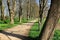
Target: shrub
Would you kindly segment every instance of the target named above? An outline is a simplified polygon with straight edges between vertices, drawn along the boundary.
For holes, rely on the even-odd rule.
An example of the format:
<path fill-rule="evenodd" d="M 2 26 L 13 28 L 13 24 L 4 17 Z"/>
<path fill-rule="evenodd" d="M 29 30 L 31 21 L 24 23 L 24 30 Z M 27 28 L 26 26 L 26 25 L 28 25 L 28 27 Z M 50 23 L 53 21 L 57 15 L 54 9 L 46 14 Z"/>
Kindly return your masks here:
<path fill-rule="evenodd" d="M 54 34 L 53 40 L 60 40 L 60 30 L 56 30 Z"/>

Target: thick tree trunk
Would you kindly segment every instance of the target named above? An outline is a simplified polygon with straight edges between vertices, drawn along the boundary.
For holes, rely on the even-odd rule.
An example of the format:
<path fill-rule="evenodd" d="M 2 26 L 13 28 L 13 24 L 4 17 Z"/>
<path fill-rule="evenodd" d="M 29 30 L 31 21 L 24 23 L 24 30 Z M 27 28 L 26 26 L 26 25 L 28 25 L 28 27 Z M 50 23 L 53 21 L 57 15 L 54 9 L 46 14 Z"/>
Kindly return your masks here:
<path fill-rule="evenodd" d="M 51 3 L 50 10 L 49 10 L 47 18 L 43 26 L 42 30 L 40 34 L 40 40 L 49 40 L 51 34 L 54 30 L 57 22 L 58 20 L 58 3 L 57 5 L 58 1 L 59 0 L 51 0 Z"/>
<path fill-rule="evenodd" d="M 14 24 L 14 18 L 15 12 L 16 0 L 11 0 L 13 1 L 13 5 L 11 11 L 11 22 L 9 23 Z"/>
<path fill-rule="evenodd" d="M 14 24 L 14 20 L 15 8 L 15 2 L 16 4 L 15 0 L 11 0 L 13 1 L 13 5 L 11 9 L 10 6 L 10 0 L 7 0 L 7 3 L 10 16 L 10 24 Z"/>

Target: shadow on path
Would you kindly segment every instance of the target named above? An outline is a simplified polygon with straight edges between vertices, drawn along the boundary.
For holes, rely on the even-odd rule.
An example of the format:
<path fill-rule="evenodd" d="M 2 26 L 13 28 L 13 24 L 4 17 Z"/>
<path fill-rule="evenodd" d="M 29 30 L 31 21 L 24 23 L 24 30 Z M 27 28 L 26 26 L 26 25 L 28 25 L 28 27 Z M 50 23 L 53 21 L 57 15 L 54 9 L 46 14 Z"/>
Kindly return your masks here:
<path fill-rule="evenodd" d="M 38 38 L 34 38 L 28 37 L 22 35 L 10 33 L 6 32 L 7 31 L 0 30 L 0 33 L 10 36 L 16 37 L 23 40 L 38 40 Z"/>

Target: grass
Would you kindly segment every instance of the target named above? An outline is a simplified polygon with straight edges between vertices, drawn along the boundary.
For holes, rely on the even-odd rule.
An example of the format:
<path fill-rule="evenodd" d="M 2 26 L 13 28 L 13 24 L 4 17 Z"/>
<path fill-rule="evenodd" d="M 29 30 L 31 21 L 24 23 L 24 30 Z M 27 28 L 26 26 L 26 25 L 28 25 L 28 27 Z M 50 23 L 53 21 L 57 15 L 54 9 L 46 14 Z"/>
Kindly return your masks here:
<path fill-rule="evenodd" d="M 15 20 L 15 24 L 27 23 L 28 22 L 32 20 L 34 19 L 29 19 L 27 22 L 27 19 L 26 18 L 22 18 L 21 23 L 19 23 L 19 19 L 17 18 L 18 19 L 15 18 L 14 22 Z"/>
<path fill-rule="evenodd" d="M 53 40 L 60 40 L 60 30 L 56 30 L 54 34 Z"/>
<path fill-rule="evenodd" d="M 27 23 L 28 22 L 26 18 L 23 18 L 22 21 L 22 23 Z"/>
<path fill-rule="evenodd" d="M 32 27 L 29 34 L 29 37 L 33 37 L 34 38 L 38 36 L 39 36 L 40 31 L 39 33 L 38 23 L 36 22 Z"/>
<path fill-rule="evenodd" d="M 31 29 L 29 35 L 29 36 L 33 38 L 38 37 L 42 29 L 42 27 L 45 21 L 45 19 L 41 22 L 43 23 L 39 26 L 38 22 L 34 23 L 34 24 Z"/>
<path fill-rule="evenodd" d="M 38 30 L 39 28 L 38 27 L 38 23 L 36 22 L 32 27 L 30 31 L 29 36 L 34 38 L 39 36 L 41 30 L 45 21 L 45 18 L 42 22 L 42 25 L 40 26 L 40 30 Z M 53 40 L 60 40 L 60 30 L 56 30 L 54 36 Z M 58 22 L 60 23 L 60 19 Z"/>
<path fill-rule="evenodd" d="M 13 20 L 16 22 L 14 24 L 10 24 L 9 25 L 10 21 L 8 18 L 7 20 L 3 21 L 0 20 L 0 30 L 2 30 L 13 27 L 19 24 L 22 24 L 18 22 L 18 19 Z M 24 19 L 24 21 L 25 21 L 25 20 Z M 7 23 L 4 23 L 5 22 Z"/>
<path fill-rule="evenodd" d="M 1 21 L 0 19 L 0 30 L 2 30 L 13 27 L 19 24 L 25 23 L 29 22 L 28 21 L 32 21 L 30 19 L 27 21 L 27 19 L 25 18 L 23 18 L 21 23 L 20 23 L 18 18 L 15 18 L 14 20 L 14 24 L 9 24 L 10 22 L 10 20 L 8 19 L 4 21 Z"/>
<path fill-rule="evenodd" d="M 0 30 L 2 30 L 13 27 L 17 25 L 18 24 L 0 24 Z"/>
<path fill-rule="evenodd" d="M 39 36 L 40 31 L 38 29 L 38 23 L 36 22 L 32 27 L 29 34 L 29 37 L 35 38 Z M 53 36 L 52 40 L 60 40 L 60 30 L 55 30 L 54 37 Z"/>

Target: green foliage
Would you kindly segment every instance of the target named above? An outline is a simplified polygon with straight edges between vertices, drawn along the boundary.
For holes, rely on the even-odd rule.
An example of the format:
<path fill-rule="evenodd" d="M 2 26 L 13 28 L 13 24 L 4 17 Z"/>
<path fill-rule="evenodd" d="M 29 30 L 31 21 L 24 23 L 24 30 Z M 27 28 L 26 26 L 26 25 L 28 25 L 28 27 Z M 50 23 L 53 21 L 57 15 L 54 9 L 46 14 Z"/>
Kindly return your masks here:
<path fill-rule="evenodd" d="M 0 30 L 4 30 L 5 29 L 10 28 L 17 25 L 18 24 L 0 24 Z"/>
<path fill-rule="evenodd" d="M 37 31 L 38 29 L 38 23 L 36 22 L 31 29 L 31 31 Z"/>
<path fill-rule="evenodd" d="M 16 25 L 21 24 L 19 21 L 19 19 L 17 18 L 14 19 L 14 24 L 10 24 L 10 19 L 8 18 L 7 20 L 1 21 L 0 19 L 0 30 L 4 30 L 5 29 L 10 28 Z M 22 20 L 22 23 L 26 23 L 27 21 L 26 17 L 25 19 L 24 17 Z"/>
<path fill-rule="evenodd" d="M 6 20 L 4 20 L 5 25 L 6 24 L 10 23 L 10 20 L 8 19 Z"/>
<path fill-rule="evenodd" d="M 0 20 L 0 24 L 5 24 L 3 23 L 5 22 Z"/>
<path fill-rule="evenodd" d="M 9 19 L 2 21 L 0 19 L 0 24 L 9 24 L 10 23 L 10 19 Z M 14 19 L 14 24 L 20 24 L 19 21 L 19 19 L 17 18 Z M 23 18 L 22 21 L 22 23 L 24 23 L 28 22 L 26 18 Z"/>
<path fill-rule="evenodd" d="M 21 23 L 20 23 L 18 18 L 15 18 L 14 21 L 15 24 L 27 23 L 28 22 L 26 18 L 22 18 Z"/>
<path fill-rule="evenodd" d="M 6 24 L 10 23 L 10 20 L 9 19 L 2 21 L 0 19 L 0 24 Z"/>
<path fill-rule="evenodd" d="M 28 22 L 26 18 L 22 18 L 22 23 L 27 23 Z"/>
<path fill-rule="evenodd" d="M 30 31 L 29 36 L 34 38 L 39 36 L 40 31 L 39 30 L 37 21 L 32 27 Z"/>
<path fill-rule="evenodd" d="M 39 36 L 40 33 L 42 29 L 43 25 L 45 21 L 45 19 L 42 20 L 42 24 L 41 24 L 39 29 L 39 25 L 37 21 L 32 27 L 30 31 L 30 32 L 29 36 L 34 38 Z"/>
<path fill-rule="evenodd" d="M 15 18 L 14 21 L 15 24 L 19 24 L 19 19 L 17 18 Z"/>
<path fill-rule="evenodd" d="M 53 40 L 60 40 L 60 30 L 56 30 L 54 34 Z"/>

